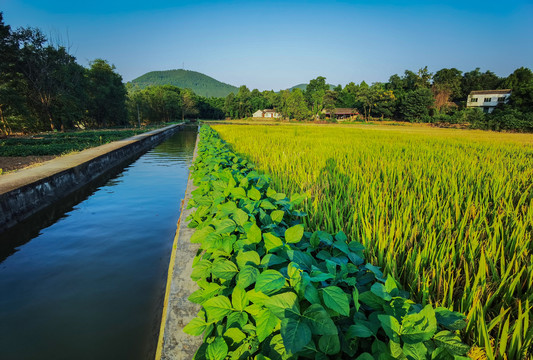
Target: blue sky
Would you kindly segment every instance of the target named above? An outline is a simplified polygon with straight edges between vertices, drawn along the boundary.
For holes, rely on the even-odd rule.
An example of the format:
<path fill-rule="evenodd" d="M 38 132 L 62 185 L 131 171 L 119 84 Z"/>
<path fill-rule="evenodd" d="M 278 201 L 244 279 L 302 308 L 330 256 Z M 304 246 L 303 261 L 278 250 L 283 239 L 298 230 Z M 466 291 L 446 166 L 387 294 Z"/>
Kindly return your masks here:
<path fill-rule="evenodd" d="M 51 38 L 60 39 L 83 66 L 96 58 L 103 58 L 115 65 L 126 82 L 149 71 L 182 68 L 201 72 L 227 83 L 238 86 L 244 84 L 251 88 L 281 90 L 323 75 L 333 84 L 386 81 L 390 75 L 427 66 L 432 73 L 444 67 L 455 67 L 465 72 L 478 67 L 504 77 L 522 65 L 533 69 L 533 0 L 499 1 L 371 1 L 192 1 L 164 1 L 160 0 L 130 1 L 84 1 L 0 0 L 0 9 L 4 14 L 4 21 L 13 27 L 26 26 L 40 27 Z"/>

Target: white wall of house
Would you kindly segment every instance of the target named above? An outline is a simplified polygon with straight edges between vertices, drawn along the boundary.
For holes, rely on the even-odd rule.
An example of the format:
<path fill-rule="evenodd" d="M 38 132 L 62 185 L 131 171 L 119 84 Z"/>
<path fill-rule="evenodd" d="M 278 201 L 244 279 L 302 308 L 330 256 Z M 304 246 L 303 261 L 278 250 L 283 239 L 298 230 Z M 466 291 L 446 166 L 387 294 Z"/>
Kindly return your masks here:
<path fill-rule="evenodd" d="M 256 118 L 281 118 L 281 114 L 275 112 L 263 110 L 257 110 L 257 111 L 253 113 L 253 117 Z"/>
<path fill-rule="evenodd" d="M 281 118 L 281 114 L 280 114 L 276 112 L 265 112 L 265 117 L 272 118 Z"/>
<path fill-rule="evenodd" d="M 481 94 L 473 94 L 468 95 L 467 102 L 467 107 L 478 107 L 483 108 L 485 112 L 491 113 L 498 104 L 503 103 L 507 103 L 510 97 L 510 93 L 500 94 L 485 94 L 479 93 Z"/>

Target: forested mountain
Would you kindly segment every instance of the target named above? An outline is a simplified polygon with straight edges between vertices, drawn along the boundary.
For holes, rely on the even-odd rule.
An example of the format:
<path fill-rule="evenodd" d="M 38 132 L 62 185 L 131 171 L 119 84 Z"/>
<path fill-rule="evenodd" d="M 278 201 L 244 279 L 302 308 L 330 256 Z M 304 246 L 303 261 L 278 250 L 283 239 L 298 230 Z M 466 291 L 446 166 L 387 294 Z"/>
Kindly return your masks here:
<path fill-rule="evenodd" d="M 224 83 L 198 72 L 179 69 L 177 70 L 155 71 L 149 72 L 131 81 L 132 84 L 137 85 L 142 89 L 151 85 L 172 85 L 181 88 L 188 88 L 198 95 L 209 97 L 225 97 L 230 93 L 237 93 L 238 89 L 237 87 Z"/>

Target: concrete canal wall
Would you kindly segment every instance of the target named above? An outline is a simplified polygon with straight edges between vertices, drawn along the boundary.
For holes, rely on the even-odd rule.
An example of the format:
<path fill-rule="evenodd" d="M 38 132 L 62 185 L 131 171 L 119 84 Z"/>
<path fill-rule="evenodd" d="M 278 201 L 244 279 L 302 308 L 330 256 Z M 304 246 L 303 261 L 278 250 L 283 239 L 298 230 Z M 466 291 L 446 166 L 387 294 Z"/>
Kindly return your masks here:
<path fill-rule="evenodd" d="M 181 128 L 184 124 L 176 124 L 118 141 L 82 151 L 78 153 L 69 155 L 51 160 L 39 166 L 0 176 L 0 233 L 15 225 L 19 222 L 40 211 L 62 198 L 81 188 L 105 173 L 109 170 L 122 164 L 154 146 Z"/>
<path fill-rule="evenodd" d="M 168 273 L 167 286 L 163 310 L 161 326 L 155 360 L 191 360 L 203 341 L 202 336 L 192 336 L 183 332 L 183 328 L 200 312 L 201 306 L 188 301 L 188 297 L 199 288 L 191 278 L 193 260 L 199 248 L 199 244 L 193 244 L 189 241 L 195 229 L 188 228 L 189 221 L 185 220 L 196 209 L 187 209 L 188 203 L 191 198 L 191 192 L 196 189 L 189 174 L 186 192 L 182 203 L 182 207 L 172 250 Z M 192 161 L 196 160 L 199 137 L 197 140 Z"/>

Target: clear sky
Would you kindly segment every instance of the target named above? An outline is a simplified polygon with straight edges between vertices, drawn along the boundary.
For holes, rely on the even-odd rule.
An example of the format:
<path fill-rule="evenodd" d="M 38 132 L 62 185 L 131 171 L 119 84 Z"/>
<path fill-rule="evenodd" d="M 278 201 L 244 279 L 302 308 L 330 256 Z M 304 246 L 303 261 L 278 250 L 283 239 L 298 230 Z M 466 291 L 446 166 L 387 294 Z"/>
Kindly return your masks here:
<path fill-rule="evenodd" d="M 447 66 L 469 71 L 477 67 L 493 71 L 500 76 L 506 76 L 520 66 L 533 67 L 533 0 L 491 1 L 466 0 L 454 1 L 308 1 L 172 1 L 154 0 L 132 1 L 0 0 L 0 9 L 4 14 L 4 22 L 14 27 L 25 26 L 38 27 L 51 37 L 70 45 L 71 52 L 83 66 L 96 58 L 103 58 L 114 64 L 126 82 L 149 71 L 185 68 L 203 73 L 221 81 L 237 86 L 245 84 L 251 89 L 284 89 L 323 75 L 332 84 L 386 81 L 393 73 L 403 74 L 405 69 L 416 70 L 427 65 L 431 73 Z"/>

